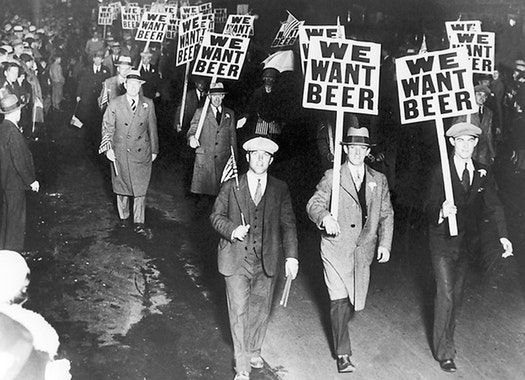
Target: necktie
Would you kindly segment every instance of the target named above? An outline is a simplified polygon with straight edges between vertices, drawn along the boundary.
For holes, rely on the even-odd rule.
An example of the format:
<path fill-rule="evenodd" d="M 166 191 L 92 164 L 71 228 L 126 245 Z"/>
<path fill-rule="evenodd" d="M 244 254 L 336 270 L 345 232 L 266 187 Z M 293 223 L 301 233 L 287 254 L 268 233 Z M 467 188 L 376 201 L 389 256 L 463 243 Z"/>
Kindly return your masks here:
<path fill-rule="evenodd" d="M 258 181 L 256 189 L 254 196 L 254 199 L 253 199 L 256 206 L 258 205 L 261 200 L 262 196 L 262 188 L 261 181 L 259 178 Z"/>
<path fill-rule="evenodd" d="M 216 118 L 217 124 L 221 125 L 220 124 L 221 122 L 221 118 L 222 116 L 220 111 L 219 108 L 216 108 Z"/>
<path fill-rule="evenodd" d="M 97 66 L 96 66 L 94 72 L 96 75 L 99 71 L 99 67 Z"/>
<path fill-rule="evenodd" d="M 361 186 L 362 182 L 362 177 L 360 172 L 357 172 L 356 174 L 355 181 L 355 185 L 357 190 L 359 190 Z"/>
<path fill-rule="evenodd" d="M 470 187 L 470 174 L 467 168 L 467 163 L 465 163 L 465 167 L 462 174 L 461 183 L 466 192 L 468 192 Z"/>
<path fill-rule="evenodd" d="M 483 117 L 483 107 L 480 106 L 479 109 L 478 113 L 480 122 L 481 124 Z"/>
<path fill-rule="evenodd" d="M 136 103 L 135 99 L 132 99 L 131 108 L 132 112 L 135 113 L 137 106 L 136 108 Z"/>

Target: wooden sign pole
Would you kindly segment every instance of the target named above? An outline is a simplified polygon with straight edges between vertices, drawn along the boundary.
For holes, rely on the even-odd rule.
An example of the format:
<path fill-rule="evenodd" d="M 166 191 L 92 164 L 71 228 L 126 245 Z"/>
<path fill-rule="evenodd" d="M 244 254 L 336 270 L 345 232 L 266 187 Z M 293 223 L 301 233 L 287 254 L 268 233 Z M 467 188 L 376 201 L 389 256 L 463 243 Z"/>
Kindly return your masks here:
<path fill-rule="evenodd" d="M 204 122 L 210 102 L 210 100 L 209 96 L 206 96 L 205 102 L 203 108 L 199 121 L 195 135 L 195 139 L 199 140 L 202 130 Z M 210 84 L 210 85 L 216 82 L 217 78 L 216 74 L 215 76 L 212 77 Z"/>
<path fill-rule="evenodd" d="M 342 147 L 341 143 L 343 135 L 344 110 L 338 110 L 336 117 L 335 139 L 334 146 L 334 152 L 333 175 L 332 183 L 331 206 L 330 211 L 333 217 L 337 220 L 338 216 L 339 195 L 340 187 L 340 171 L 341 165 Z"/>
<path fill-rule="evenodd" d="M 445 199 L 453 204 L 454 200 L 451 177 L 448 154 L 447 152 L 445 135 L 444 131 L 443 120 L 442 118 L 438 117 L 435 122 L 440 154 L 444 185 L 445 195 Z M 456 215 L 452 215 L 448 217 L 449 221 L 449 231 L 451 236 L 458 236 L 458 231 Z"/>
<path fill-rule="evenodd" d="M 185 109 L 187 94 L 188 85 L 189 77 L 189 73 L 190 65 L 188 61 L 186 64 L 184 81 L 182 98 L 181 102 L 181 106 L 179 122 L 180 126 L 184 125 L 183 124 L 183 120 Z"/>

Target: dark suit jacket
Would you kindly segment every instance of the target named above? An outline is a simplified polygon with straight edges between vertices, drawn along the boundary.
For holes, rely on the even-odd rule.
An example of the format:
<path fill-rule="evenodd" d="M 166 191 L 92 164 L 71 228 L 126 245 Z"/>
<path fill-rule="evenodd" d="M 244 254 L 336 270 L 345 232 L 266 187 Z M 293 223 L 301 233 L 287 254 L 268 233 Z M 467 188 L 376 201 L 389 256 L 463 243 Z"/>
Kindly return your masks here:
<path fill-rule="evenodd" d="M 265 272 L 268 276 L 274 276 L 277 271 L 278 264 L 283 255 L 287 258 L 298 258 L 298 247 L 295 217 L 292 207 L 291 199 L 287 184 L 273 177 L 268 176 L 265 194 L 266 199 L 263 222 L 262 261 Z M 239 189 L 237 189 L 235 178 L 223 184 L 214 205 L 210 218 L 213 227 L 221 236 L 218 248 L 218 265 L 220 273 L 226 276 L 234 274 L 241 267 L 245 254 L 245 243 L 237 240 L 232 241 L 231 237 L 233 230 L 242 224 L 241 213 L 248 215 L 250 196 L 246 174 L 239 177 Z"/>
<path fill-rule="evenodd" d="M 145 97 L 152 99 L 154 99 L 156 92 L 160 92 L 161 79 L 157 69 L 151 65 L 147 73 L 144 68 L 141 68 L 141 76 L 145 82 L 142 86 L 142 89 Z"/>
<path fill-rule="evenodd" d="M 184 111 L 183 121 L 181 133 L 185 135 L 189 131 L 191 121 L 195 113 L 198 108 L 202 108 L 204 104 L 206 95 L 204 93 L 200 100 L 197 98 L 196 89 L 192 88 L 193 89 L 188 89 Z M 174 124 L 176 126 L 179 122 L 181 109 L 181 105 L 179 105 L 176 110 Z"/>
<path fill-rule="evenodd" d="M 503 208 L 498 197 L 495 181 L 490 168 L 474 161 L 475 172 L 470 189 L 467 193 L 463 188 L 451 156 L 450 165 L 454 200 L 457 210 L 458 237 L 451 237 L 449 233 L 448 219 L 438 224 L 440 210 L 445 199 L 442 170 L 440 165 L 435 167 L 432 174 L 426 205 L 429 221 L 429 241 L 431 254 L 456 257 L 472 250 L 475 246 L 474 242 L 479 236 L 478 223 L 482 215 L 482 211 L 486 211 L 485 215 L 489 215 L 496 228 L 499 237 L 507 237 L 507 232 Z"/>
<path fill-rule="evenodd" d="M 479 137 L 479 141 L 476 147 L 472 158 L 484 165 L 491 165 L 491 159 L 495 157 L 494 139 L 492 131 L 493 113 L 486 105 L 482 108 L 484 109 L 483 117 L 481 121 L 477 112 L 471 114 L 471 123 L 478 127 L 482 130 L 482 134 Z M 467 116 L 460 116 L 455 118 L 452 124 L 459 122 L 464 122 L 467 120 Z"/>
<path fill-rule="evenodd" d="M 4 120 L 0 125 L 0 183 L 4 191 L 26 190 L 36 179 L 32 155 L 20 130 L 10 121 Z"/>
<path fill-rule="evenodd" d="M 81 100 L 77 107 L 76 115 L 83 121 L 85 122 L 90 119 L 94 112 L 99 114 L 99 111 L 97 103 L 97 99 L 101 91 L 103 82 L 110 77 L 110 72 L 106 67 L 102 65 L 100 71 L 96 74 L 94 73 L 92 63 L 81 72 L 81 73 L 77 90 L 77 97 L 81 97 Z"/>

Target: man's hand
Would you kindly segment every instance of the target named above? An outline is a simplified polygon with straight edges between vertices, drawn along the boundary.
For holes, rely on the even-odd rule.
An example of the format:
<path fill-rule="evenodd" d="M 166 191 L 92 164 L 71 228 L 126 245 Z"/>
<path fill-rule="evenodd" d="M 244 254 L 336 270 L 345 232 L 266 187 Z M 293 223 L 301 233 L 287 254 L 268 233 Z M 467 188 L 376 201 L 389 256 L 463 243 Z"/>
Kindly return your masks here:
<path fill-rule="evenodd" d="M 30 184 L 30 187 L 32 191 L 37 192 L 39 191 L 39 183 L 38 181 L 34 181 L 34 182 Z"/>
<path fill-rule="evenodd" d="M 199 140 L 193 135 L 194 136 L 190 136 L 189 141 L 189 143 L 190 147 L 194 149 L 200 146 Z"/>
<path fill-rule="evenodd" d="M 453 215 L 456 215 L 457 211 L 457 207 L 450 201 L 447 200 L 443 202 L 441 211 L 441 215 L 443 218 L 447 218 Z"/>
<path fill-rule="evenodd" d="M 157 98 L 161 96 L 160 92 L 156 92 L 155 94 L 155 98 Z"/>
<path fill-rule="evenodd" d="M 285 273 L 286 277 L 291 276 L 293 280 L 294 279 L 296 278 L 298 272 L 299 266 L 298 260 L 294 258 L 287 258 L 285 264 Z"/>
<path fill-rule="evenodd" d="M 328 214 L 330 215 L 325 216 L 322 221 L 322 225 L 324 228 L 327 234 L 335 236 L 339 235 L 341 231 L 338 222 L 334 219 L 332 215 Z"/>
<path fill-rule="evenodd" d="M 505 258 L 512 256 L 513 256 L 513 247 L 511 242 L 506 238 L 499 238 L 500 242 L 504 250 L 502 257 Z"/>
<path fill-rule="evenodd" d="M 110 150 L 107 150 L 105 154 L 108 159 L 109 160 L 113 162 L 115 161 L 115 154 L 113 149 L 108 149 Z"/>
<path fill-rule="evenodd" d="M 157 159 L 157 154 L 156 153 L 152 153 L 152 162 L 155 161 L 156 157 Z"/>
<path fill-rule="evenodd" d="M 235 239 L 240 240 L 238 241 L 243 241 L 248 232 L 250 228 L 250 225 L 239 225 L 232 233 L 232 240 Z"/>
<path fill-rule="evenodd" d="M 175 128 L 176 132 L 180 133 L 182 131 L 182 127 L 180 123 L 178 121 L 175 125 Z"/>
<path fill-rule="evenodd" d="M 389 261 L 390 256 L 390 252 L 387 248 L 380 246 L 378 248 L 378 252 L 377 259 L 379 263 L 385 263 Z"/>
<path fill-rule="evenodd" d="M 81 98 L 82 97 L 77 96 L 76 99 L 77 103 L 80 102 Z"/>

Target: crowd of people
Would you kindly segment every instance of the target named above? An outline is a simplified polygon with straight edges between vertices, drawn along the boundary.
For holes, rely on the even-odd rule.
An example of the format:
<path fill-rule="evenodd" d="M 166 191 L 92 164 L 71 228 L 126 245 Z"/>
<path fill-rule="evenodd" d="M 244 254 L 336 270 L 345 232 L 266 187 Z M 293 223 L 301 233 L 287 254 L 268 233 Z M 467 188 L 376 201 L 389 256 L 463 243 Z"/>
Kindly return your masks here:
<path fill-rule="evenodd" d="M 289 131 L 304 128 L 303 139 L 316 139 L 318 165 L 326 171 L 307 205 L 307 215 L 321 231 L 321 250 L 328 294 L 338 372 L 354 372 L 348 325 L 351 310 L 364 309 L 370 276 L 370 266 L 375 256 L 380 263 L 389 261 L 395 215 L 415 202 L 403 176 L 420 170 L 411 158 L 425 150 L 422 137 L 401 128 L 394 73 L 396 57 L 419 52 L 411 38 L 382 46 L 380 107 L 378 116 L 346 115 L 338 217 L 330 211 L 334 156 L 334 117 L 300 109 L 300 75 L 263 64 L 258 45 L 252 45 L 239 82 L 209 82 L 208 78 L 193 76 L 182 108 L 183 69 L 174 69 L 175 44 L 171 41 L 147 46 L 134 40 L 132 32 L 116 27 L 102 30 L 74 17 L 47 16 L 36 25 L 18 15 L 9 15 L 0 26 L 0 111 L 3 115 L 0 127 L 0 185 L 3 191 L 0 239 L 0 270 L 13 267 L 19 271 L 0 276 L 2 293 L 8 281 L 19 281 L 13 291 L 0 300 L 0 334 L 7 334 L 9 324 L 16 320 L 32 334 L 31 319 L 23 318 L 18 296 L 27 286 L 28 267 L 17 252 L 24 252 L 26 190 L 39 191 L 30 146 L 41 138 L 54 115 L 67 113 L 80 121 L 87 154 L 104 154 L 111 169 L 112 188 L 116 196 L 119 228 L 129 228 L 146 239 L 155 239 L 145 220 L 146 196 L 152 171 L 152 162 L 162 153 L 164 136 L 171 135 L 179 142 L 177 156 L 184 168 L 184 190 L 195 197 L 200 210 L 209 214 L 212 226 L 220 234 L 218 266 L 225 278 L 236 369 L 235 380 L 248 380 L 250 369 L 264 366 L 261 354 L 280 259 L 285 258 L 285 275 L 295 279 L 299 266 L 295 217 L 288 185 L 268 174 L 269 166 L 285 152 L 293 149 Z M 480 232 L 470 227 L 480 218 L 494 218 L 505 258 L 512 254 L 501 205 L 497 196 L 493 170 L 495 160 L 510 160 L 517 176 L 525 175 L 525 56 L 515 48 L 510 59 L 500 56 L 495 74 L 474 77 L 477 109 L 474 114 L 448 121 L 455 205 L 445 202 L 440 169 L 427 170 L 421 180 L 429 183 L 430 196 L 421 199 L 420 212 L 428 214 L 431 251 L 437 286 L 433 349 L 443 371 L 455 371 L 454 311 L 461 298 L 469 250 L 475 249 L 469 240 Z M 0 378 L 23 368 L 16 360 L 10 365 L 0 360 Z M 448 240 L 448 222 L 454 216 L 458 217 L 459 236 Z M 224 179 L 233 158 L 245 174 Z M 57 346 L 47 350 L 46 363 L 54 363 Z M 8 351 L 11 340 L 0 339 L 0 348 Z M 426 163 L 436 163 L 436 157 L 424 156 Z M 352 38 L 360 39 L 359 31 L 352 29 Z M 481 205 L 487 209 L 481 216 L 478 211 Z"/>

